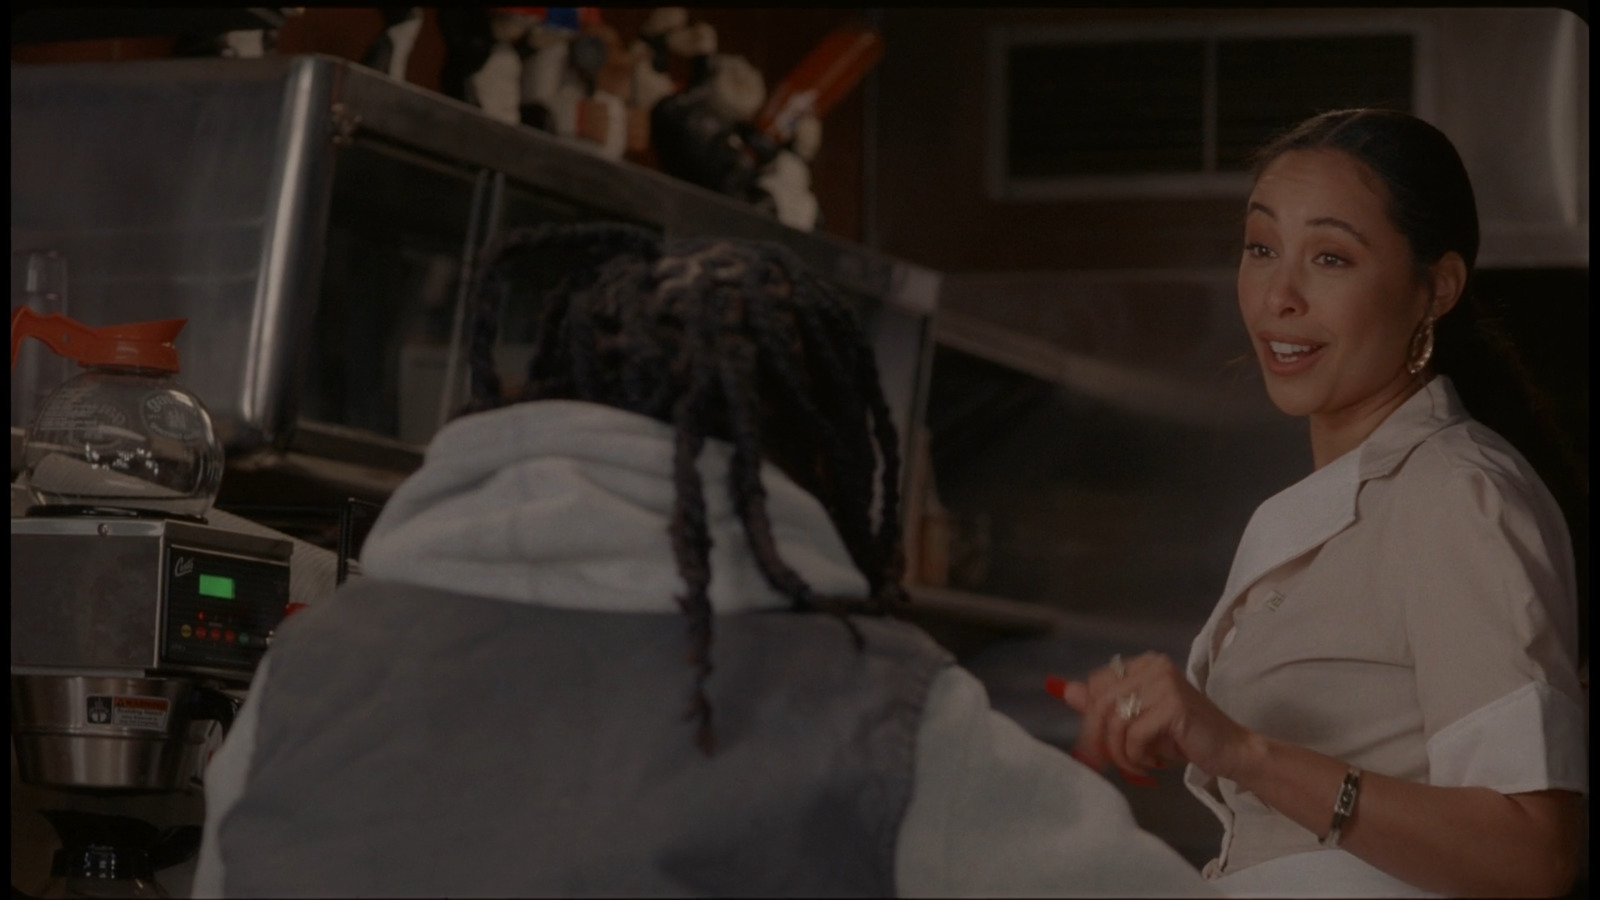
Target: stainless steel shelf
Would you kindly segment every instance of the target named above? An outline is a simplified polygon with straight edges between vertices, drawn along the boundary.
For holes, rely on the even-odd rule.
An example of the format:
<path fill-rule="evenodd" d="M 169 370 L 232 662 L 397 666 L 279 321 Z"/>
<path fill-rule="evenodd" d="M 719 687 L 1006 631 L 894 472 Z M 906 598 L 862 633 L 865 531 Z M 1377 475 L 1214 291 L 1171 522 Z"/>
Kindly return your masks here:
<path fill-rule="evenodd" d="M 1039 602 L 1004 598 L 952 589 L 919 585 L 906 585 L 912 604 L 912 618 L 963 626 L 972 626 L 1003 635 L 1016 636 L 1068 635 L 1086 640 L 1133 647 L 1186 647 L 1196 629 L 1188 622 L 1166 622 L 1143 618 L 1077 613 Z"/>
<path fill-rule="evenodd" d="M 1044 634 L 1053 631 L 1058 625 L 1058 611 L 1037 604 L 924 585 L 907 585 L 906 589 L 911 601 L 911 611 L 918 618 L 926 617 L 956 624 L 973 625 L 1010 634 Z"/>

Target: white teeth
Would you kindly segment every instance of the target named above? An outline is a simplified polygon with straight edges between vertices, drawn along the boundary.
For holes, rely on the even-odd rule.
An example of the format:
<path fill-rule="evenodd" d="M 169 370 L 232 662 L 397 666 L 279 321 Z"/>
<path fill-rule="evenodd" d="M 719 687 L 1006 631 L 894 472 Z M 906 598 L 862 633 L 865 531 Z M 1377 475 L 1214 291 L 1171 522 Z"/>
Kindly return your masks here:
<path fill-rule="evenodd" d="M 1308 345 L 1300 345 L 1274 341 L 1269 341 L 1269 346 L 1275 354 L 1282 355 L 1293 355 L 1308 352 L 1314 348 Z"/>

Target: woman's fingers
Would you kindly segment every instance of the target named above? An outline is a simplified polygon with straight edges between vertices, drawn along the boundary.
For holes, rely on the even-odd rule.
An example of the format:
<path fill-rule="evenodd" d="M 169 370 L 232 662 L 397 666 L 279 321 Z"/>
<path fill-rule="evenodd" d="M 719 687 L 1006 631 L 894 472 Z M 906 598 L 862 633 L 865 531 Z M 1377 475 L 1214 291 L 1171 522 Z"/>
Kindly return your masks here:
<path fill-rule="evenodd" d="M 1120 674 L 1108 666 L 1097 669 L 1081 682 L 1052 677 L 1046 687 L 1081 715 L 1081 733 L 1071 755 L 1099 771 L 1113 765 L 1133 784 L 1151 783 L 1144 770 L 1170 762 L 1192 763 L 1209 772 L 1247 730 L 1234 723 L 1188 683 L 1182 669 L 1162 654 L 1148 653 L 1122 663 Z"/>
<path fill-rule="evenodd" d="M 1130 782 L 1139 783 L 1148 779 L 1139 762 L 1128 753 L 1127 742 L 1128 727 L 1133 720 L 1137 705 L 1141 702 L 1138 698 L 1142 676 L 1129 664 L 1120 678 L 1115 674 L 1099 683 L 1092 706 L 1098 726 L 1097 736 L 1103 756 L 1117 768 Z"/>
<path fill-rule="evenodd" d="M 1047 683 L 1047 690 L 1081 714 L 1088 713 L 1092 701 L 1087 683 L 1081 682 L 1073 682 L 1053 676 Z M 1104 767 L 1106 763 L 1104 751 L 1097 740 L 1088 738 L 1088 730 L 1086 726 L 1071 754 L 1082 763 L 1098 770 Z M 1085 715 L 1083 721 L 1087 722 L 1089 716 Z"/>
<path fill-rule="evenodd" d="M 1076 681 L 1069 681 L 1058 676 L 1050 676 L 1046 682 L 1046 688 L 1048 692 L 1060 699 L 1077 712 L 1082 713 L 1088 708 L 1090 697 L 1087 683 Z"/>
<path fill-rule="evenodd" d="M 1173 724 L 1183 715 L 1182 694 L 1173 683 L 1173 679 L 1181 676 L 1167 658 L 1161 654 L 1145 653 L 1128 663 L 1125 677 L 1107 685 L 1109 707 L 1104 719 L 1106 754 L 1129 779 L 1149 781 L 1144 772 L 1149 768 L 1161 765 L 1161 757 L 1181 752 L 1172 734 Z"/>
<path fill-rule="evenodd" d="M 1167 683 L 1176 669 L 1164 655 L 1148 653 L 1124 662 L 1119 673 L 1110 665 L 1094 670 L 1083 681 L 1072 681 L 1054 675 L 1047 678 L 1046 689 L 1081 715 L 1081 733 L 1071 755 L 1097 770 L 1114 765 L 1131 784 L 1155 783 L 1146 774 L 1147 768 L 1160 766 L 1163 760 L 1182 760 L 1182 753 L 1169 731 L 1177 695 Z"/>
<path fill-rule="evenodd" d="M 1180 758 L 1181 752 L 1172 736 L 1173 725 L 1178 715 L 1182 713 L 1181 703 L 1157 683 L 1141 690 L 1142 707 L 1137 715 L 1128 723 L 1124 740 L 1124 751 L 1128 759 L 1145 769 L 1163 767 L 1164 760 Z"/>
<path fill-rule="evenodd" d="M 1084 705 L 1081 709 L 1081 729 L 1077 747 L 1080 757 L 1086 757 L 1086 763 L 1100 769 L 1109 762 L 1106 744 L 1106 697 L 1108 688 L 1115 682 L 1115 677 L 1107 667 L 1090 673 L 1087 679 L 1079 684 L 1082 688 L 1069 688 L 1070 692 L 1082 699 Z"/>
<path fill-rule="evenodd" d="M 1147 709 L 1142 693 L 1145 689 L 1129 685 L 1124 692 L 1113 699 L 1112 708 L 1106 722 L 1105 742 L 1109 758 L 1130 781 L 1148 780 L 1143 748 L 1161 728 L 1158 711 Z"/>

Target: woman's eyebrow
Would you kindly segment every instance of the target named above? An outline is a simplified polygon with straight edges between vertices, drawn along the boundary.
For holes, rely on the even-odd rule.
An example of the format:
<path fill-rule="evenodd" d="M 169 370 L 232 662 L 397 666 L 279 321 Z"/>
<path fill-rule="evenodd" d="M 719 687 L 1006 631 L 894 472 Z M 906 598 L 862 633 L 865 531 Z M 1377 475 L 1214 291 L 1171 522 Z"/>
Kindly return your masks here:
<path fill-rule="evenodd" d="M 1370 246 L 1369 242 L 1362 233 L 1349 223 L 1336 217 L 1326 216 L 1308 219 L 1305 225 L 1313 227 L 1320 226 L 1337 228 L 1347 232 L 1364 246 Z M 1251 201 L 1248 206 L 1248 212 L 1258 212 L 1275 221 L 1277 220 L 1276 213 L 1269 207 L 1257 201 Z"/>
<path fill-rule="evenodd" d="M 1370 246 L 1366 238 L 1348 222 L 1334 217 L 1319 217 L 1311 219 L 1306 222 L 1307 226 L 1324 226 L 1337 228 L 1350 234 L 1364 246 Z"/>

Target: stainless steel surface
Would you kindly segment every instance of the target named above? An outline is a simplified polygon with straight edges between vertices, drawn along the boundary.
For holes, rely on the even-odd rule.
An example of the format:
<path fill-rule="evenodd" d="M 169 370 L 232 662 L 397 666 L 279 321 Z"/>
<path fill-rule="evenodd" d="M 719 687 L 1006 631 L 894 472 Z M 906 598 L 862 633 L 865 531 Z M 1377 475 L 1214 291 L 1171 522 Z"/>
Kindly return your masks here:
<path fill-rule="evenodd" d="M 59 250 L 73 267 L 75 316 L 94 323 L 188 316 L 192 324 L 178 340 L 184 379 L 206 402 L 235 461 L 268 447 L 311 452 L 295 443 L 307 396 L 301 367 L 311 354 L 311 324 L 333 307 L 371 303 L 330 288 L 328 252 L 343 266 L 369 266 L 343 275 L 345 284 L 374 279 L 383 265 L 328 249 L 332 197 L 376 156 L 463 175 L 469 184 L 488 176 L 500 197 L 531 197 L 545 219 L 633 221 L 672 236 L 721 235 L 777 240 L 857 299 L 886 361 L 882 374 L 891 409 L 908 442 L 921 405 L 933 343 L 928 322 L 937 303 L 938 275 L 827 235 L 794 231 L 753 207 L 638 166 L 606 160 L 581 144 L 487 118 L 480 110 L 341 60 L 309 56 L 235 60 L 174 60 L 12 67 L 12 245 Z M 438 338 L 437 384 L 421 406 L 428 421 L 448 405 L 459 367 L 461 332 L 449 321 Z M 467 282 L 471 258 L 502 226 L 469 213 L 462 221 L 431 224 L 451 231 L 457 284 Z M 433 431 L 313 416 L 322 422 L 421 445 Z M 370 188 L 423 216 L 430 212 L 410 178 L 398 177 Z M 378 344 L 377 364 L 397 366 L 382 333 L 340 339 Z"/>
<path fill-rule="evenodd" d="M 195 773 L 198 747 L 204 740 L 205 724 L 191 721 L 187 706 L 194 684 L 186 679 L 13 675 L 11 681 L 11 725 L 21 778 L 27 783 L 52 787 L 160 791 L 185 789 Z M 137 725 L 119 724 L 106 712 L 100 721 L 90 721 L 90 707 L 103 711 L 113 699 L 148 710 Z"/>
<path fill-rule="evenodd" d="M 155 668 L 159 661 L 160 599 L 163 587 L 161 523 L 138 521 L 107 523 L 48 519 L 13 519 L 11 542 L 11 665 L 137 669 Z"/>
<path fill-rule="evenodd" d="M 474 107 L 408 83 L 396 81 L 359 67 L 348 66 L 340 92 L 341 100 L 361 115 L 361 132 L 383 137 L 435 156 L 494 171 L 555 196 L 573 199 L 600 216 L 620 217 L 644 224 L 668 221 L 679 196 L 693 192 L 735 208 L 736 203 L 640 167 L 608 161 L 576 142 L 562 140 L 543 132 L 490 119 Z M 736 210 L 752 220 L 761 216 L 752 210 Z"/>
<path fill-rule="evenodd" d="M 1471 176 L 1483 225 L 1479 267 L 1588 267 L 1590 258 L 1589 25 L 1567 8 L 1442 9 L 1413 12 L 1431 26 L 1418 77 L 1434 112 L 1429 118 L 1454 141 Z"/>
<path fill-rule="evenodd" d="M 856 292 L 898 303 L 893 288 L 903 268 L 919 268 L 825 234 L 799 232 L 736 200 L 635 165 L 607 160 L 578 142 L 560 140 L 545 133 L 488 118 L 472 106 L 351 66 L 340 88 L 341 101 L 362 112 L 360 130 L 445 158 L 504 173 L 509 179 L 547 194 L 577 202 L 598 217 L 614 217 L 663 228 L 669 236 L 724 235 L 773 240 L 787 245 L 821 274 Z"/>
<path fill-rule="evenodd" d="M 11 526 L 12 534 L 67 536 L 96 534 L 113 537 L 166 537 L 172 542 L 236 554 L 262 557 L 280 562 L 289 562 L 293 545 L 286 541 L 167 519 L 126 521 L 65 517 L 13 518 Z"/>
<path fill-rule="evenodd" d="M 323 136 L 334 70 L 310 60 L 186 60 L 179 62 L 11 67 L 12 248 L 58 250 L 71 268 L 73 314 L 95 325 L 186 316 L 190 323 L 177 342 L 183 367 L 179 378 L 195 387 L 215 418 L 219 433 L 230 452 L 259 446 L 280 436 L 289 418 L 297 342 L 309 321 L 320 212 L 332 150 Z"/>
<path fill-rule="evenodd" d="M 12 518 L 11 523 L 11 667 L 189 671 L 236 680 L 248 678 L 250 672 L 204 665 L 178 663 L 162 655 L 168 576 L 165 564 L 169 549 L 175 546 L 221 555 L 230 555 L 287 568 L 294 545 L 289 542 L 168 520 L 114 520 L 95 518 Z"/>
<path fill-rule="evenodd" d="M 10 469 L 12 480 L 21 471 L 23 453 L 26 437 L 26 429 L 13 425 L 10 430 L 10 436 L 11 458 Z"/>
<path fill-rule="evenodd" d="M 340 71 L 310 58 L 294 58 L 284 75 L 283 104 L 273 157 L 252 316 L 244 356 L 232 361 L 243 373 L 238 395 L 238 419 L 245 429 L 230 442 L 243 449 L 276 440 L 293 416 L 298 362 L 312 318 L 315 287 L 320 276 L 327 205 L 333 174 L 332 113 Z"/>
<path fill-rule="evenodd" d="M 340 85 L 340 100 L 361 113 L 360 134 L 504 176 L 506 187 L 575 205 L 583 218 L 615 218 L 657 228 L 669 236 L 723 235 L 772 240 L 784 244 L 821 275 L 855 295 L 881 356 L 889 360 L 880 369 L 891 409 L 904 436 L 911 434 L 907 424 L 919 418 L 932 346 L 929 322 L 938 302 L 938 274 L 824 234 L 798 232 L 738 201 L 637 166 L 605 160 L 579 144 L 488 118 L 472 107 L 354 67 Z M 485 243 L 515 223 L 496 218 L 483 237 Z"/>

